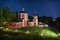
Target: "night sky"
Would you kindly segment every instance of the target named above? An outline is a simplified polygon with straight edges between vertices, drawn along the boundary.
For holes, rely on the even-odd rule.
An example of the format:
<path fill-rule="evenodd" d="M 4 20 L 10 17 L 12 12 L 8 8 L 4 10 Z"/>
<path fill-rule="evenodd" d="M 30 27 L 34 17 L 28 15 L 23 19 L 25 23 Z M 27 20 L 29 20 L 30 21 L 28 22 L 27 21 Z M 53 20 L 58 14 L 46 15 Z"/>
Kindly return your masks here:
<path fill-rule="evenodd" d="M 22 10 L 22 8 L 25 8 L 25 11 L 28 12 L 29 15 L 33 15 L 34 11 L 38 11 L 36 12 L 40 15 L 38 16 L 45 16 L 43 15 L 47 16 L 51 16 L 55 18 L 60 17 L 60 1 L 58 0 L 0 0 L 0 7 L 1 7 L 5 8 L 3 7 L 8 6 L 10 9 L 10 11 L 14 11 L 12 12 L 17 11 L 18 11 L 18 12 Z"/>

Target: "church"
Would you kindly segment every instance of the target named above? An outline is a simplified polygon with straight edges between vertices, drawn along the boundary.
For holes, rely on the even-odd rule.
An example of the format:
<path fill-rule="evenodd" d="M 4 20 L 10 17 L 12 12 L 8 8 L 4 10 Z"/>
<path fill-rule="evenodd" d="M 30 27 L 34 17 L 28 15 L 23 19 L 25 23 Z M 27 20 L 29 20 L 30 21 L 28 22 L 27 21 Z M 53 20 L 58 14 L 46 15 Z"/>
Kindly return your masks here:
<path fill-rule="evenodd" d="M 44 26 L 48 27 L 48 25 L 44 23 L 40 22 L 38 22 L 38 19 L 37 12 L 35 11 L 33 16 L 30 18 L 29 17 L 27 12 L 23 10 L 25 9 L 23 7 L 22 11 L 19 12 L 16 20 L 18 21 L 12 22 L 12 27 L 15 28 L 28 27 L 26 26 L 31 27 L 36 26 L 40 27 L 44 27 Z"/>

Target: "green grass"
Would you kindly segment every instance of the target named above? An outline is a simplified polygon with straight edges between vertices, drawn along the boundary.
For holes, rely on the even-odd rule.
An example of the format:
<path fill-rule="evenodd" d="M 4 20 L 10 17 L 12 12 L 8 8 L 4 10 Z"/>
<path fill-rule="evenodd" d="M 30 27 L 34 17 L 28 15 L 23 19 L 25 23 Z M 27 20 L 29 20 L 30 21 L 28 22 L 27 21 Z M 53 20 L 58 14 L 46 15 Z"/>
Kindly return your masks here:
<path fill-rule="evenodd" d="M 47 38 L 58 38 L 57 32 L 54 31 L 49 28 L 43 27 L 44 28 L 34 27 L 23 27 L 18 29 L 16 28 L 17 29 L 10 28 L 9 27 L 7 31 L 6 29 L 8 28 L 4 27 L 2 28 L 0 28 L 2 30 L 6 32 L 10 32 L 23 33 L 29 35 L 37 35 L 45 38 L 49 37 Z"/>

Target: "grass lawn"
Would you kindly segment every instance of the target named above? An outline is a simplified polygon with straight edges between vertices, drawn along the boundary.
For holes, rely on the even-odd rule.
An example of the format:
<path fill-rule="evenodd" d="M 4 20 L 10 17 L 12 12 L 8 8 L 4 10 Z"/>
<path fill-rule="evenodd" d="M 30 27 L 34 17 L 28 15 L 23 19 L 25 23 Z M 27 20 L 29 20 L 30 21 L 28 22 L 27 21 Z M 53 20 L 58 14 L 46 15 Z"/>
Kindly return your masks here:
<path fill-rule="evenodd" d="M 42 37 L 42 39 L 45 38 L 47 39 L 48 38 L 58 39 L 58 34 L 57 34 L 58 32 L 55 32 L 54 30 L 51 30 L 52 29 L 46 28 L 47 27 L 39 28 L 39 27 L 23 27 L 18 29 L 18 28 L 17 29 L 13 29 L 13 28 L 0 27 L 0 30 L 2 30 L 3 31 L 3 35 L 5 35 L 5 36 L 13 37 L 14 35 L 17 36 L 18 35 L 19 36 L 20 35 L 20 38 L 23 37 L 25 38 L 26 37 L 27 38 L 29 35 L 32 40 L 35 37 L 37 38 L 38 37 L 39 40 L 39 37 L 41 38 Z M 12 35 L 13 35 L 13 36 Z M 18 37 L 19 38 L 19 37 Z"/>

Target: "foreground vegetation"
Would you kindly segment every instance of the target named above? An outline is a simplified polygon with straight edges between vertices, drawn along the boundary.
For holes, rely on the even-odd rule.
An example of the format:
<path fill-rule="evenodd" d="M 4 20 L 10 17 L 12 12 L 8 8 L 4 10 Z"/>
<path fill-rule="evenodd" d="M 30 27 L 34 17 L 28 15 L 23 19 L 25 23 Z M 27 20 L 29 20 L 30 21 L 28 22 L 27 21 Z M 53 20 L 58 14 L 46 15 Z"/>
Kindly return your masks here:
<path fill-rule="evenodd" d="M 28 27 L 17 29 L 5 28 L 6 27 L 1 28 L 0 26 L 0 39 L 5 40 L 59 40 L 57 33 L 59 33 L 47 28 L 43 28 L 33 27 Z M 46 31 L 47 31 L 47 32 L 46 33 Z M 50 33 L 47 33 L 48 32 Z M 52 34 L 53 34 L 53 35 L 52 36 Z"/>

